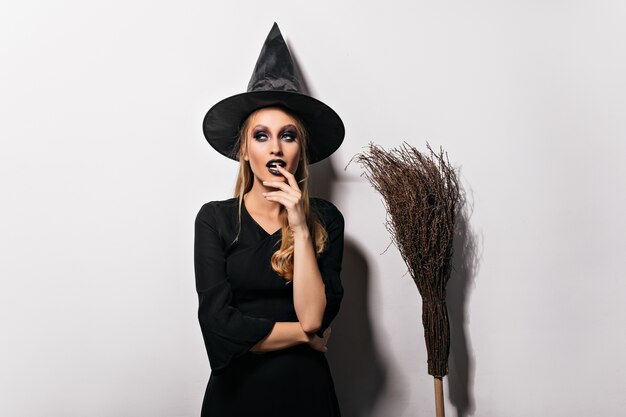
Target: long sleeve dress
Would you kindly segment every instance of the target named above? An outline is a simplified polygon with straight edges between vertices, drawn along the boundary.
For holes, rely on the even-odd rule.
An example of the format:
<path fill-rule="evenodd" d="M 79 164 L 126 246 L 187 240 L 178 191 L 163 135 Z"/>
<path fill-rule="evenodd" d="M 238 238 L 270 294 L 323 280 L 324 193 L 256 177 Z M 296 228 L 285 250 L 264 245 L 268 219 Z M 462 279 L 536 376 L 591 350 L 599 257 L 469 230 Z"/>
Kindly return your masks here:
<path fill-rule="evenodd" d="M 232 198 L 227 200 L 210 202 L 203 205 L 197 215 L 195 222 L 194 262 L 197 292 L 199 297 L 198 317 L 212 372 L 203 399 L 201 417 L 241 417 L 245 416 L 300 417 L 340 417 L 340 411 L 330 370 L 325 354 L 312 348 L 306 343 L 279 350 L 255 354 L 248 350 L 269 334 L 276 322 L 298 322 L 293 303 L 293 285 L 277 275 L 271 266 L 271 256 L 279 247 L 282 234 L 281 229 L 270 235 L 251 216 L 242 201 L 241 228 L 238 238 L 238 198 Z M 317 212 L 328 233 L 328 244 L 317 260 L 324 283 L 327 303 L 321 327 L 316 333 L 320 337 L 338 313 L 343 294 L 340 276 L 343 251 L 344 219 L 340 211 L 331 203 L 323 199 L 311 197 L 311 208 Z"/>

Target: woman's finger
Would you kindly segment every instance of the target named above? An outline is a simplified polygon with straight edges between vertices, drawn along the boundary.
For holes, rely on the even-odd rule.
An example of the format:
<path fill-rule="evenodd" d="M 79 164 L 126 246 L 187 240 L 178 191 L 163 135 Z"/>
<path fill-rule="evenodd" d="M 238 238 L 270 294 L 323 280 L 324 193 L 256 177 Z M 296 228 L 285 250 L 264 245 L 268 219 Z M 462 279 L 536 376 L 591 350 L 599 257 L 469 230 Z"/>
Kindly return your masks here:
<path fill-rule="evenodd" d="M 296 203 L 297 205 L 298 198 L 292 195 L 286 193 L 282 191 L 274 191 L 270 192 L 263 192 L 262 195 L 268 199 L 273 201 L 277 201 L 284 205 L 285 207 L 290 208 L 295 207 Z"/>
<path fill-rule="evenodd" d="M 286 178 L 290 186 L 295 189 L 299 191 L 301 191 L 300 190 L 294 175 L 286 169 L 279 165 L 276 165 L 279 171 Z"/>
<path fill-rule="evenodd" d="M 302 192 L 298 189 L 294 189 L 289 185 L 282 181 L 263 181 L 263 185 L 273 187 L 279 188 L 285 192 L 286 192 L 295 196 L 300 197 Z"/>

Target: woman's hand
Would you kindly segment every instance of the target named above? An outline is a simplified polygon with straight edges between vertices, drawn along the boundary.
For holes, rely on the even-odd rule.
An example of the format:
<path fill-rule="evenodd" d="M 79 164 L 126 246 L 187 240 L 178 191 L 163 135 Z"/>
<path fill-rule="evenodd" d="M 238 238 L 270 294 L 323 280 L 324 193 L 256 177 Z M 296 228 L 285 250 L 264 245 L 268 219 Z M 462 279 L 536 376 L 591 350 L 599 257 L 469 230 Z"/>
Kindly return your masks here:
<path fill-rule="evenodd" d="M 265 198 L 271 201 L 276 201 L 283 205 L 287 209 L 289 226 L 294 230 L 300 227 L 306 227 L 306 222 L 301 197 L 301 191 L 294 176 L 287 170 L 279 165 L 275 166 L 283 175 L 287 179 L 288 183 L 281 181 L 263 181 L 263 185 L 270 187 L 275 187 L 281 190 L 262 193 Z"/>
<path fill-rule="evenodd" d="M 331 328 L 329 326 L 323 333 L 324 338 L 321 338 L 314 333 L 306 333 L 309 339 L 307 343 L 314 349 L 323 352 L 327 352 L 328 349 L 326 345 L 330 337 L 331 332 Z"/>

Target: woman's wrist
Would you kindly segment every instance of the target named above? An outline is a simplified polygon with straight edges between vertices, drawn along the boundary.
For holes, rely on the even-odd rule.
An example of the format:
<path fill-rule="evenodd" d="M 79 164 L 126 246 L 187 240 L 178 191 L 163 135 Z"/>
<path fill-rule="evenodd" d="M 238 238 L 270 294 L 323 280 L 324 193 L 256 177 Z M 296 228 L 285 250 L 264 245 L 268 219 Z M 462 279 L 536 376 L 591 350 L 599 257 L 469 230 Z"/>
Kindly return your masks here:
<path fill-rule="evenodd" d="M 307 239 L 310 237 L 310 233 L 307 225 L 299 225 L 294 227 L 290 227 L 293 233 L 294 237 L 294 239 Z"/>

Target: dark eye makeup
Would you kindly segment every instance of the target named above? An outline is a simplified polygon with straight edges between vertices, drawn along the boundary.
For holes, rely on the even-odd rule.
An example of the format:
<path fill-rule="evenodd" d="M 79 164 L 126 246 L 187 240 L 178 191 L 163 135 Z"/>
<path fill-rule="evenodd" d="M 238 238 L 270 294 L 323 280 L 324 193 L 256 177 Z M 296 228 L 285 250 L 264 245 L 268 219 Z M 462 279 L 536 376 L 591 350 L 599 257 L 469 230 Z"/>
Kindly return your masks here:
<path fill-rule="evenodd" d="M 281 138 L 282 138 L 288 141 L 292 141 L 296 140 L 297 137 L 297 133 L 293 130 L 289 129 L 287 129 L 282 132 L 281 133 Z"/>
<path fill-rule="evenodd" d="M 297 138 L 297 133 L 293 126 L 290 125 L 285 127 L 280 131 L 279 136 L 282 140 L 289 142 L 294 142 Z M 266 141 L 269 137 L 267 130 L 267 128 L 263 127 L 258 127 L 253 130 L 252 135 L 253 138 L 258 141 Z"/>
<path fill-rule="evenodd" d="M 255 140 L 262 141 L 267 140 L 268 135 L 267 134 L 264 130 L 255 130 L 252 135 Z"/>

